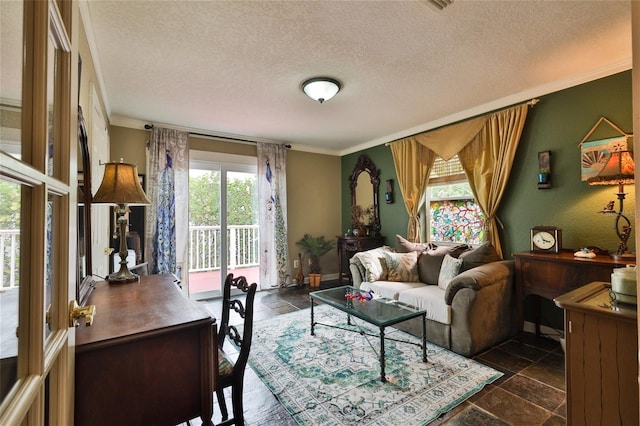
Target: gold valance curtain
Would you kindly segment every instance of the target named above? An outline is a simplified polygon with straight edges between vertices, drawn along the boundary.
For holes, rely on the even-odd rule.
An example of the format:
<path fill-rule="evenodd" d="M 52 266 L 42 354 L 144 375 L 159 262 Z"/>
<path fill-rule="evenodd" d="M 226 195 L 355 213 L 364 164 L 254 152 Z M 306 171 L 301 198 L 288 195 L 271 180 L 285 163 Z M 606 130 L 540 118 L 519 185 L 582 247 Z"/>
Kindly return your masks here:
<path fill-rule="evenodd" d="M 407 239 L 418 242 L 419 236 L 418 208 L 420 200 L 426 190 L 428 180 L 436 155 L 446 160 L 458 154 L 477 202 L 487 218 L 485 239 L 492 242 L 498 253 L 502 255 L 495 215 L 509 176 L 528 110 L 527 103 L 452 125 L 399 140 L 390 144 L 400 187 L 409 216 Z"/>
<path fill-rule="evenodd" d="M 391 149 L 398 182 L 404 201 L 405 206 L 409 216 L 409 220 L 407 232 L 407 240 L 414 242 L 419 241 L 419 237 L 420 233 L 418 212 L 420 200 L 425 192 L 430 172 L 435 160 L 435 153 L 421 144 L 413 137 L 409 137 L 398 141 L 391 144 Z"/>

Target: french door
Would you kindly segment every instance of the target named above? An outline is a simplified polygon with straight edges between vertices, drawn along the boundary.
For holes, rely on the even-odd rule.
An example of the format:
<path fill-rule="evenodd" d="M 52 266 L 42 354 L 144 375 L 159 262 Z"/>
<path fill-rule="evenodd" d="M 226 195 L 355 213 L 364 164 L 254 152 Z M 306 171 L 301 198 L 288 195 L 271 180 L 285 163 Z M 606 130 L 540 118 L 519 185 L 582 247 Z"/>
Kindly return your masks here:
<path fill-rule="evenodd" d="M 73 424 L 73 354 L 74 328 L 69 326 L 69 305 L 75 294 L 76 259 L 75 255 L 77 186 L 77 91 L 78 65 L 77 40 L 78 17 L 77 2 L 59 0 L 55 1 L 0 1 L 0 50 L 2 69 L 0 76 L 0 190 L 0 261 L 2 265 L 0 286 L 0 424 Z"/>
<path fill-rule="evenodd" d="M 227 273 L 245 276 L 250 283 L 259 282 L 259 248 L 257 185 L 257 169 L 255 157 L 249 157 L 205 152 L 191 150 L 190 154 L 189 213 L 190 220 L 189 241 L 189 293 L 191 298 L 199 300 L 221 296 L 221 288 Z"/>

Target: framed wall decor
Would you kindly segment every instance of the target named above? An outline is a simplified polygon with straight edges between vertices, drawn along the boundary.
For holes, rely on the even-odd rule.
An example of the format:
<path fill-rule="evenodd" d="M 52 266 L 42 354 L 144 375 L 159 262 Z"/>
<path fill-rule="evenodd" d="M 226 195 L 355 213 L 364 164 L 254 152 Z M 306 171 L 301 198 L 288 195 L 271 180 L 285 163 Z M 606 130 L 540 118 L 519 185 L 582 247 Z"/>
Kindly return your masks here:
<path fill-rule="evenodd" d="M 612 152 L 629 151 L 633 151 L 633 136 L 624 132 L 612 122 L 605 117 L 601 117 L 579 144 L 581 151 L 581 180 L 586 181 L 590 178 L 595 177 L 600 173 L 609 159 Z M 603 123 L 608 125 L 610 129 L 598 129 Z"/>
<path fill-rule="evenodd" d="M 581 180 L 586 181 L 590 178 L 598 175 L 609 159 L 611 152 L 624 151 L 632 150 L 630 138 L 627 136 L 620 136 L 605 139 L 589 141 L 582 143 L 581 148 Z"/>

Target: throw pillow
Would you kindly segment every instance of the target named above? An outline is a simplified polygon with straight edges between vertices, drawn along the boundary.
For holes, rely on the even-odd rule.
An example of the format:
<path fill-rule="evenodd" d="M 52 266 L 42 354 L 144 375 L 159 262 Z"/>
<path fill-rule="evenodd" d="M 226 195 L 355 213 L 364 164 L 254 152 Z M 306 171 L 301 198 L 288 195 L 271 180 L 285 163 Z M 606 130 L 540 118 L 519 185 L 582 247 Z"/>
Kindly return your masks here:
<path fill-rule="evenodd" d="M 438 280 L 438 285 L 441 289 L 446 290 L 450 283 L 459 273 L 463 262 L 462 259 L 455 258 L 447 254 L 444 257 L 441 267 Z"/>
<path fill-rule="evenodd" d="M 357 253 L 353 256 L 358 260 L 364 270 L 364 274 L 362 274 L 363 280 L 370 282 L 387 279 L 386 271 L 382 264 L 385 260 L 384 253 L 391 248 L 384 246 L 379 248 Z"/>
<path fill-rule="evenodd" d="M 385 258 L 388 275 L 388 281 L 407 282 L 418 282 L 419 280 L 417 266 L 418 252 L 414 251 L 407 253 L 385 253 Z"/>
<path fill-rule="evenodd" d="M 458 257 L 463 260 L 463 263 L 461 271 L 465 271 L 481 265 L 497 261 L 502 260 L 495 249 L 491 242 L 486 242 L 476 248 L 464 252 Z"/>
<path fill-rule="evenodd" d="M 459 245 L 457 246 L 440 246 L 430 250 L 423 251 L 420 255 L 418 261 L 418 266 L 419 280 L 425 284 L 436 285 L 438 282 L 441 265 L 446 254 L 456 258 L 463 252 L 468 249 L 468 245 Z"/>
<path fill-rule="evenodd" d="M 397 234 L 396 233 L 397 243 L 397 247 L 399 252 L 411 252 L 413 251 L 420 252 L 436 247 L 431 245 L 431 243 L 413 243 L 408 240 Z"/>

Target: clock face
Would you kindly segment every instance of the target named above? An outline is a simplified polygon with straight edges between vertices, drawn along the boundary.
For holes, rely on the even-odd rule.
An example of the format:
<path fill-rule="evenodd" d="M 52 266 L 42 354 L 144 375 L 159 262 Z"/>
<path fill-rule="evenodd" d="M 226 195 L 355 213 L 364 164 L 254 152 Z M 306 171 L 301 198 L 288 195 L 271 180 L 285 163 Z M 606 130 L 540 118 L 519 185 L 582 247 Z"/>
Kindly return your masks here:
<path fill-rule="evenodd" d="M 540 231 L 533 236 L 533 242 L 537 248 L 544 250 L 548 250 L 554 247 L 556 241 L 554 235 L 546 231 Z"/>

